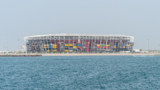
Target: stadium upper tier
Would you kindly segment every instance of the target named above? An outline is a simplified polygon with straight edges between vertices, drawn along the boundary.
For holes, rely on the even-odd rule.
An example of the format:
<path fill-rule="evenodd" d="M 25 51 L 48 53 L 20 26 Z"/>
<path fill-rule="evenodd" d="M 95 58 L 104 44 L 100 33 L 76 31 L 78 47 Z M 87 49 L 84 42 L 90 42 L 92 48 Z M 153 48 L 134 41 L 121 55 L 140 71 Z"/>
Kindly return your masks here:
<path fill-rule="evenodd" d="M 44 53 L 82 53 L 93 53 L 110 52 L 127 51 L 132 51 L 134 43 L 134 37 L 130 36 L 122 35 L 103 35 L 79 34 L 50 34 L 48 35 L 40 35 L 25 37 L 27 50 L 28 52 L 37 53 L 35 52 Z"/>

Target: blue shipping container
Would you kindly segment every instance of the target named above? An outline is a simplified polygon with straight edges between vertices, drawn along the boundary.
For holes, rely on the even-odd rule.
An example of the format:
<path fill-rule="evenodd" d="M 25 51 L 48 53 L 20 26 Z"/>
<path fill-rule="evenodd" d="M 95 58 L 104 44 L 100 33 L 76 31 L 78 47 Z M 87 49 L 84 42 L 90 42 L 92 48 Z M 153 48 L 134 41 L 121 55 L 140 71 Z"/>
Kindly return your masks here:
<path fill-rule="evenodd" d="M 82 46 L 82 44 L 78 44 L 78 46 Z"/>
<path fill-rule="evenodd" d="M 52 47 L 52 45 L 47 46 L 51 49 Z"/>

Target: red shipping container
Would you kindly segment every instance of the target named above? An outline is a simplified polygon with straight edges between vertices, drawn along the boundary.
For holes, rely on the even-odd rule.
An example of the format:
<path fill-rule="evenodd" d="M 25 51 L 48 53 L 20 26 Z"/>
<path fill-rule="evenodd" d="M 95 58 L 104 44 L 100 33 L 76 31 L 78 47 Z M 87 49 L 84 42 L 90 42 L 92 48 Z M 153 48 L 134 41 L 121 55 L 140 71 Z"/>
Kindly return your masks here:
<path fill-rule="evenodd" d="M 109 46 L 106 46 L 106 50 L 110 49 L 109 48 Z"/>

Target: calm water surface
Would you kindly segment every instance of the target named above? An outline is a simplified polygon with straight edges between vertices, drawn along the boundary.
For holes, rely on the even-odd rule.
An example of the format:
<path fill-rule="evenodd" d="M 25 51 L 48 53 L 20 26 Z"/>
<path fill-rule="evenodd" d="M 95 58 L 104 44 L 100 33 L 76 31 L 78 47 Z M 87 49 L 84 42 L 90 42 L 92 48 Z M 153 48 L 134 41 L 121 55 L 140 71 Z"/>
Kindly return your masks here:
<path fill-rule="evenodd" d="M 138 57 L 130 56 L 78 56 L 70 57 L 65 56 L 63 57 L 28 57 L 0 58 L 0 90 L 160 90 L 160 57 L 158 56 L 136 56 Z"/>

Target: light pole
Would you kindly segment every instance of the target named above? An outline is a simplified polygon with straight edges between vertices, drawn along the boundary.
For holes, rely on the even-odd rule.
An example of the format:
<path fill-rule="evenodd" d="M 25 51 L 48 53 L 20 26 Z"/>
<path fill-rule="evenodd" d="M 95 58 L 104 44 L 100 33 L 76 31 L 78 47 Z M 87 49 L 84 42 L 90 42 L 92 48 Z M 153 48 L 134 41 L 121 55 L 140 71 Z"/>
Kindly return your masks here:
<path fill-rule="evenodd" d="M 149 39 L 147 39 L 148 43 L 148 52 L 150 48 L 149 43 L 150 42 Z"/>

